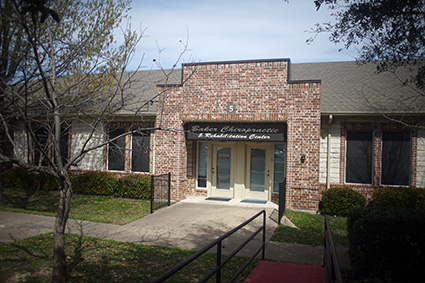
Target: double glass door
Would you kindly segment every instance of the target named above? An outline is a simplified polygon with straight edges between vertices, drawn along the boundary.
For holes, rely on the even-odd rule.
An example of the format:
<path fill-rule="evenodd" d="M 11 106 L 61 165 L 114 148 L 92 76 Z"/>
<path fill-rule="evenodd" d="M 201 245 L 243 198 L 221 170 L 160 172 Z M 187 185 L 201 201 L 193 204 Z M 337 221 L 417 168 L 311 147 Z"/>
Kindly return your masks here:
<path fill-rule="evenodd" d="M 263 200 L 269 200 L 272 185 L 273 155 L 273 145 L 269 144 L 247 143 L 211 143 L 210 149 L 210 169 L 211 195 L 215 197 L 240 198 L 245 198 Z"/>

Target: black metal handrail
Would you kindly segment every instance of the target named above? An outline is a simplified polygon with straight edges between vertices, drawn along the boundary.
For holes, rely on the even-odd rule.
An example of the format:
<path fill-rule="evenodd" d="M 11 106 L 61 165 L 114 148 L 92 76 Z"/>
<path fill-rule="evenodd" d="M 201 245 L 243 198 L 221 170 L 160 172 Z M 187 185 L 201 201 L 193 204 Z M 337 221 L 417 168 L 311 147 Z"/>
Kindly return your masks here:
<path fill-rule="evenodd" d="M 255 253 L 237 272 L 228 282 L 234 282 L 238 277 L 262 250 L 262 255 L 261 260 L 265 258 L 266 217 L 266 212 L 263 210 L 258 213 L 246 221 L 202 248 L 194 254 L 177 265 L 167 271 L 151 282 L 153 283 L 162 282 L 169 278 L 183 268 L 215 246 L 217 246 L 216 267 L 213 269 L 203 278 L 198 282 L 205 282 L 215 274 L 216 276 L 216 282 L 221 282 L 221 268 L 229 261 L 258 234 L 262 231 L 263 232 L 262 239 L 262 243 Z M 257 230 L 246 240 L 229 255 L 224 259 L 222 261 L 222 242 L 227 238 L 259 217 L 261 215 L 263 215 L 263 225 Z"/>
<path fill-rule="evenodd" d="M 339 263 L 338 257 L 330 228 L 329 222 L 328 215 L 325 215 L 325 229 L 324 252 L 324 266 L 325 270 L 326 282 L 335 282 L 342 283 L 343 279 Z"/>
<path fill-rule="evenodd" d="M 281 220 L 284 214 L 286 205 L 286 178 L 284 178 L 279 184 L 279 198 L 278 217 L 278 223 L 281 223 Z"/>
<path fill-rule="evenodd" d="M 150 210 L 151 208 L 151 214 L 156 210 L 167 205 L 170 206 L 170 197 L 171 177 L 171 173 L 153 176 L 151 176 L 151 200 L 150 198 L 151 205 Z"/>

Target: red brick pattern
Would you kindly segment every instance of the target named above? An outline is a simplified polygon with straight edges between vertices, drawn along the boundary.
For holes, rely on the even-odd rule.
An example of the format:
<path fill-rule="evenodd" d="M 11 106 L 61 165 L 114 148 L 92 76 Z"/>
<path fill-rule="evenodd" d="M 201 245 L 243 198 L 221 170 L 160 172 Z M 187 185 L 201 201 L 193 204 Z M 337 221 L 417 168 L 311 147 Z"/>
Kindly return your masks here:
<path fill-rule="evenodd" d="M 320 130 L 320 106 L 321 84 L 317 82 L 288 82 L 288 60 L 279 61 L 218 63 L 206 64 L 191 64 L 183 65 L 183 82 L 181 86 L 168 87 L 160 87 L 158 91 L 163 93 L 157 108 L 156 127 L 162 127 L 155 134 L 155 174 L 172 173 L 172 199 L 177 200 L 183 199 L 188 195 L 206 195 L 206 190 L 197 190 L 195 176 L 187 171 L 188 154 L 183 127 L 184 122 L 195 121 L 263 122 L 270 121 L 287 123 L 287 208 L 291 208 L 315 210 L 318 204 L 319 196 L 319 152 Z M 231 114 L 227 113 L 227 104 L 236 104 L 236 112 Z M 301 157 L 304 153 L 306 157 L 305 163 L 301 163 Z"/>

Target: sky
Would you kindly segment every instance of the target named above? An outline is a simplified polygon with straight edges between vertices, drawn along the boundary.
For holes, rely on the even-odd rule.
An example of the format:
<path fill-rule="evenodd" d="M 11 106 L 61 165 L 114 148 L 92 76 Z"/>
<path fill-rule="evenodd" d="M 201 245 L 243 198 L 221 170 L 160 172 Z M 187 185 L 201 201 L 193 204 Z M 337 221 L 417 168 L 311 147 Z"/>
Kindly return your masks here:
<path fill-rule="evenodd" d="M 324 6 L 317 12 L 313 0 L 292 0 L 288 3 L 282 0 L 133 0 L 132 7 L 129 13 L 132 28 L 139 32 L 143 31 L 143 37 L 137 46 L 137 50 L 130 69 L 136 67 L 143 57 L 142 69 L 156 69 L 160 66 L 164 68 L 181 68 L 182 63 L 288 58 L 293 63 L 337 61 L 353 61 L 357 54 L 355 50 L 345 50 L 339 51 L 343 46 L 329 42 L 329 34 L 319 34 L 311 44 L 307 44 L 306 40 L 314 35 L 311 31 L 315 24 L 332 20 L 331 11 Z"/>

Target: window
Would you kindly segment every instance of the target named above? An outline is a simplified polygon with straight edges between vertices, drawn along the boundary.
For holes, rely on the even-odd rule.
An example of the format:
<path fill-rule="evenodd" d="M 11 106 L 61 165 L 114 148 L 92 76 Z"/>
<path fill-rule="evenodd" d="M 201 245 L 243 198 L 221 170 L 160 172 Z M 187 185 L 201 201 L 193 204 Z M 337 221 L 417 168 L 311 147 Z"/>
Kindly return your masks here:
<path fill-rule="evenodd" d="M 273 192 L 279 192 L 279 183 L 283 181 L 285 178 L 285 144 L 275 144 L 274 149 L 274 175 Z"/>
<path fill-rule="evenodd" d="M 48 142 L 49 134 L 47 129 L 45 128 L 39 128 L 35 130 L 34 134 L 36 139 L 33 144 L 33 164 L 38 166 L 42 166 L 46 167 L 48 164 L 47 156 L 48 152 Z"/>
<path fill-rule="evenodd" d="M 150 144 L 150 139 L 149 132 L 141 134 L 139 133 L 133 133 L 132 138 L 132 153 L 131 171 L 136 172 L 149 172 L 149 166 Z"/>
<path fill-rule="evenodd" d="M 65 165 L 68 161 L 68 143 L 69 131 L 67 128 L 63 128 L 61 129 L 60 144 L 60 153 L 62 161 L 62 164 Z"/>
<path fill-rule="evenodd" d="M 109 139 L 111 140 L 108 145 L 108 170 L 124 171 L 125 165 L 125 136 L 120 136 L 125 133 L 124 129 L 109 129 Z"/>
<path fill-rule="evenodd" d="M 207 188 L 207 178 L 208 158 L 208 143 L 206 142 L 198 142 L 197 167 L 197 187 L 202 188 Z"/>
<path fill-rule="evenodd" d="M 373 132 L 367 131 L 348 131 L 346 138 L 346 183 L 372 184 L 373 166 Z"/>
<path fill-rule="evenodd" d="M 382 141 L 382 153 L 381 176 L 381 184 L 386 185 L 404 185 L 408 186 L 410 182 L 410 160 L 411 152 L 410 133 L 406 132 L 383 132 Z"/>

